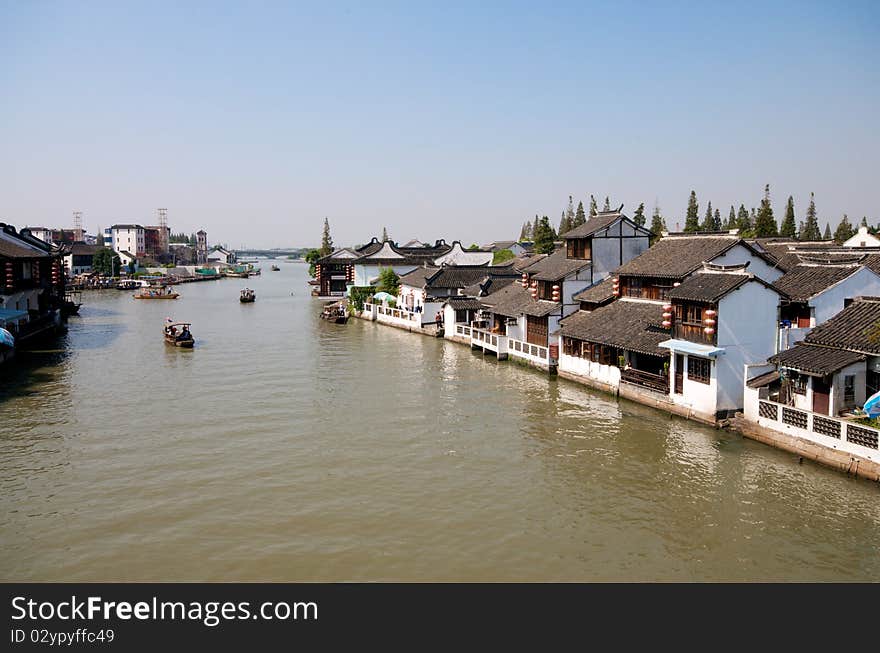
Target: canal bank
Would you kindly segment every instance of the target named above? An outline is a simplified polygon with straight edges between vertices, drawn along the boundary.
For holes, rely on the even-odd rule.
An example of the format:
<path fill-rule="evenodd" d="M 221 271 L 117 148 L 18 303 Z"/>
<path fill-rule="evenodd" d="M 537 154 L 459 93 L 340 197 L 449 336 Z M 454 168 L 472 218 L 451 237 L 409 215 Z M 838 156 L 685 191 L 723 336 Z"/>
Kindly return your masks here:
<path fill-rule="evenodd" d="M 124 293 L 86 293 L 81 318 L 72 318 L 56 352 L 25 352 L 0 384 L 0 519 L 4 535 L 3 576 L 11 580 L 374 581 L 880 580 L 880 514 L 876 485 L 815 465 L 730 432 L 701 425 L 513 365 L 495 364 L 460 347 L 355 320 L 337 326 L 319 318 L 321 305 L 301 290 L 307 282 L 306 266 L 282 266 L 280 273 L 219 284 L 191 284 L 176 302 L 136 302 Z M 197 346 L 190 352 L 165 346 L 159 330 L 167 317 L 192 321 Z M 239 290 L 248 285 L 259 296 L 255 304 L 239 304 Z"/>

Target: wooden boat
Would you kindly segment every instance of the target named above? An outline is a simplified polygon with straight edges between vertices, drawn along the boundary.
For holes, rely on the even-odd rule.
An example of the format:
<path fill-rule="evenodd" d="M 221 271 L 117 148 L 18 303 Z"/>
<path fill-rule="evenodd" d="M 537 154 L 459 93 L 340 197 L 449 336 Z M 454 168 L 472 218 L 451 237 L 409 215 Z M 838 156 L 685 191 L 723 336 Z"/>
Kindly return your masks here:
<path fill-rule="evenodd" d="M 323 319 L 339 324 L 346 324 L 349 318 L 345 305 L 338 302 L 333 302 L 325 306 L 320 316 Z"/>
<path fill-rule="evenodd" d="M 194 340 L 190 331 L 191 323 L 168 323 L 164 328 L 163 333 L 165 341 L 168 344 L 176 347 L 189 348 L 193 348 L 194 344 Z"/>
<path fill-rule="evenodd" d="M 240 296 L 240 303 L 253 303 L 256 298 L 255 292 L 251 289 L 246 288 L 241 291 Z"/>
<path fill-rule="evenodd" d="M 280 271 L 280 267 L 279 267 L 276 265 L 272 264 L 270 269 L 272 270 L 270 271 Z"/>
<path fill-rule="evenodd" d="M 66 290 L 63 301 L 61 305 L 61 312 L 63 316 L 77 315 L 82 304 L 81 297 L 81 292 L 78 291 Z"/>
<path fill-rule="evenodd" d="M 144 287 L 139 292 L 134 294 L 132 298 L 139 299 L 177 299 L 180 295 L 177 293 L 172 291 L 170 287 Z"/>

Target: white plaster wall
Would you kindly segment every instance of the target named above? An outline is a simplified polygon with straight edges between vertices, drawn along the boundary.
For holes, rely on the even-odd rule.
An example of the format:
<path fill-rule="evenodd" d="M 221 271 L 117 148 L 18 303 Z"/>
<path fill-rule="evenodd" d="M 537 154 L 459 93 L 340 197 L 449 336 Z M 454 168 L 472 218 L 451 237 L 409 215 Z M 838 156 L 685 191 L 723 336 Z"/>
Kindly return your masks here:
<path fill-rule="evenodd" d="M 783 273 L 782 271 L 769 265 L 765 260 L 755 255 L 740 243 L 720 256 L 712 259 L 711 263 L 722 265 L 733 265 L 745 263 L 746 261 L 750 261 L 747 271 L 755 275 L 768 282 L 772 282 L 779 278 Z"/>
<path fill-rule="evenodd" d="M 399 277 L 405 274 L 412 271 L 418 267 L 413 265 L 394 265 L 390 266 L 384 265 L 382 266 L 370 264 L 356 264 L 354 267 L 354 285 L 359 286 L 366 286 L 370 285 L 370 279 L 374 279 L 378 277 L 381 270 L 388 267 L 392 268 Z"/>
<path fill-rule="evenodd" d="M 820 325 L 844 309 L 844 299 L 860 296 L 880 296 L 880 277 L 868 268 L 861 268 L 860 270 L 841 282 L 827 289 L 810 300 L 810 306 L 814 307 L 815 325 Z"/>
<path fill-rule="evenodd" d="M 594 380 L 601 383 L 609 386 L 613 389 L 618 389 L 620 382 L 620 369 L 616 366 L 605 365 L 581 358 L 565 354 L 560 350 L 560 355 L 558 364 L 559 370 Z"/>
<path fill-rule="evenodd" d="M 865 361 L 859 361 L 840 370 L 834 375 L 832 383 L 832 392 L 830 400 L 830 404 L 832 408 L 832 415 L 837 415 L 845 406 L 843 398 L 845 376 L 850 375 L 855 376 L 855 405 L 861 407 L 864 403 L 866 399 L 866 377 L 867 367 Z"/>
<path fill-rule="evenodd" d="M 716 410 L 734 410 L 743 408 L 743 397 L 742 393 L 744 368 L 745 364 L 762 363 L 775 353 L 776 335 L 779 295 L 758 282 L 752 280 L 721 299 L 718 310 L 718 347 L 724 348 L 724 353 L 718 356 L 716 360 L 718 391 Z"/>

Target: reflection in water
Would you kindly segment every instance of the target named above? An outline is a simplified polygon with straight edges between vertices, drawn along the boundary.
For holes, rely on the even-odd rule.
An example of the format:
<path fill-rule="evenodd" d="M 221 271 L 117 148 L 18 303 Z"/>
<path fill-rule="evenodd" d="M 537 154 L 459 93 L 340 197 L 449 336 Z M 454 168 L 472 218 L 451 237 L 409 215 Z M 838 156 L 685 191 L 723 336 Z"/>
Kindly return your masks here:
<path fill-rule="evenodd" d="M 499 362 L 461 346 L 355 320 L 343 327 L 318 319 L 320 304 L 305 293 L 305 265 L 283 264 L 281 272 L 249 280 L 226 280 L 181 286 L 181 298 L 173 302 L 136 302 L 125 292 L 86 293 L 81 318 L 72 318 L 62 354 L 35 353 L 0 371 L 0 525 L 4 538 L 2 578 L 18 580 L 307 580 L 880 579 L 880 515 L 876 485 L 843 476 L 747 440 L 592 391 L 509 362 Z M 192 322 L 197 347 L 190 351 L 165 346 L 160 329 L 168 316 Z M 237 296 L 244 285 L 257 289 L 257 303 L 242 306 Z"/>

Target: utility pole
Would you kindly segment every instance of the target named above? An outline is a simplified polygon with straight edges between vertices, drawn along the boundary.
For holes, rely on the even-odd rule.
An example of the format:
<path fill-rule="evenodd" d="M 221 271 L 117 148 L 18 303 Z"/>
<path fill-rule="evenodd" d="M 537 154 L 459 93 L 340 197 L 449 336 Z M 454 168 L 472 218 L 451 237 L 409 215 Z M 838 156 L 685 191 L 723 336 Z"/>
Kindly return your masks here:
<path fill-rule="evenodd" d="M 73 211 L 74 229 L 74 241 L 84 241 L 84 233 L 82 227 L 82 211 Z"/>

